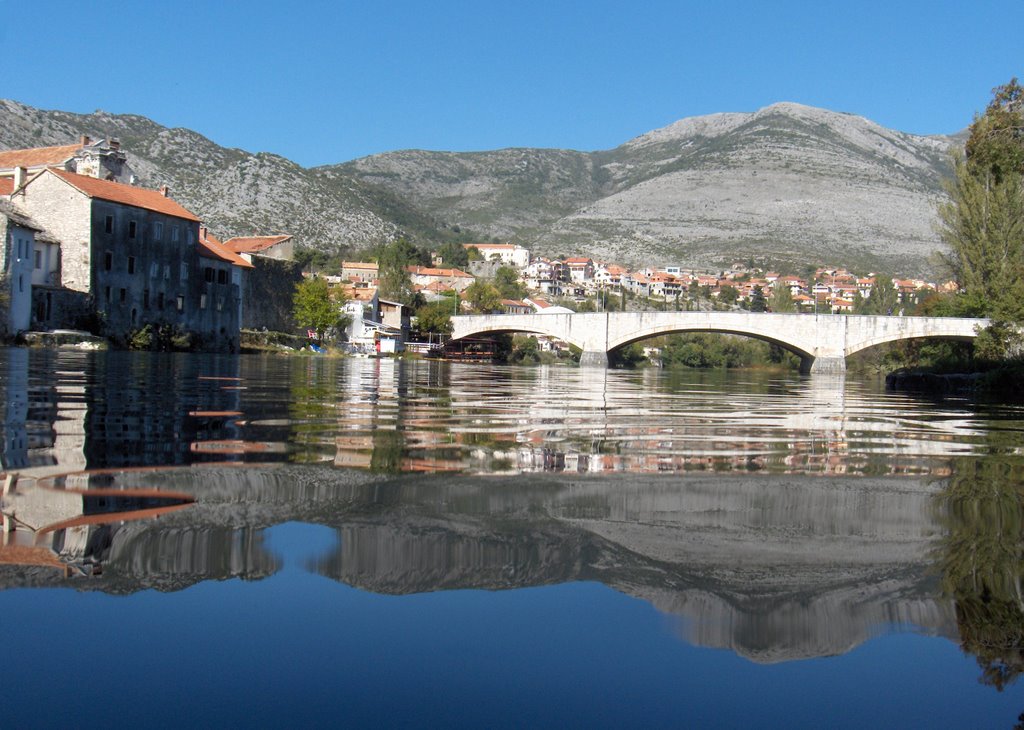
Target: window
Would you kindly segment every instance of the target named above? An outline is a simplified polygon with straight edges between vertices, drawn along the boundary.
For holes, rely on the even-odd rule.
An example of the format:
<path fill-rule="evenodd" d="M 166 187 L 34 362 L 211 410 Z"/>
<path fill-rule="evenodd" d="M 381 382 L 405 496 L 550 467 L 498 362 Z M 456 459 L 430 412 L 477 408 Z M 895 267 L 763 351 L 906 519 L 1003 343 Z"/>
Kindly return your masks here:
<path fill-rule="evenodd" d="M 164 292 L 158 292 L 157 301 L 157 308 L 162 311 L 164 307 Z"/>
<path fill-rule="evenodd" d="M 211 283 L 215 280 L 214 270 L 212 267 L 204 267 L 204 278 L 206 282 Z"/>
<path fill-rule="evenodd" d="M 221 268 L 217 273 L 218 284 L 227 284 L 227 272 Z"/>
<path fill-rule="evenodd" d="M 159 221 L 153 223 L 153 237 L 154 241 L 162 241 L 163 229 L 163 222 Z"/>
<path fill-rule="evenodd" d="M 195 233 L 193 229 L 189 226 L 187 233 L 187 239 L 189 247 L 195 245 Z"/>
<path fill-rule="evenodd" d="M 129 222 L 128 233 L 128 237 L 131 239 L 135 239 L 137 234 L 137 222 L 133 220 Z"/>
<path fill-rule="evenodd" d="M 200 297 L 200 309 L 206 309 L 207 305 L 207 295 L 205 294 L 201 294 Z"/>
<path fill-rule="evenodd" d="M 150 305 L 150 291 L 147 289 L 144 290 L 143 305 L 144 309 L 149 309 Z"/>
<path fill-rule="evenodd" d="M 104 270 L 109 271 L 112 269 L 112 251 L 106 251 L 104 258 Z"/>
<path fill-rule="evenodd" d="M 178 295 L 177 300 L 177 309 L 180 313 L 184 311 L 185 299 L 183 295 Z"/>
<path fill-rule="evenodd" d="M 113 229 L 113 215 L 106 215 L 104 223 L 104 233 L 112 233 Z"/>
<path fill-rule="evenodd" d="M 38 250 L 34 252 L 35 263 L 34 261 L 34 268 L 39 271 L 42 267 L 42 252 Z"/>
<path fill-rule="evenodd" d="M 218 297 L 217 300 L 216 307 L 217 311 L 221 311 L 223 307 L 223 303 L 224 299 L 223 297 Z"/>
<path fill-rule="evenodd" d="M 135 256 L 129 256 L 127 260 L 127 270 L 130 275 L 135 273 Z"/>
<path fill-rule="evenodd" d="M 105 290 L 105 300 L 109 303 L 111 300 L 111 287 L 106 285 Z"/>
<path fill-rule="evenodd" d="M 169 263 L 164 265 L 163 273 L 163 277 L 166 281 L 170 279 L 170 267 Z"/>
<path fill-rule="evenodd" d="M 124 288 L 120 288 L 119 293 L 119 298 L 121 303 L 125 303 L 127 295 L 127 290 Z"/>
<path fill-rule="evenodd" d="M 159 264 L 155 261 L 151 263 L 150 271 L 149 275 L 151 279 L 155 279 L 159 274 Z"/>
<path fill-rule="evenodd" d="M 179 242 L 179 228 L 177 225 L 173 225 L 170 229 L 171 238 L 171 242 Z"/>
<path fill-rule="evenodd" d="M 19 292 L 23 292 L 24 290 L 24 277 L 23 275 L 19 275 L 18 284 L 19 282 Z"/>
<path fill-rule="evenodd" d="M 181 262 L 180 267 L 180 274 L 179 281 L 186 281 L 188 278 L 188 274 L 189 268 L 187 262 Z"/>

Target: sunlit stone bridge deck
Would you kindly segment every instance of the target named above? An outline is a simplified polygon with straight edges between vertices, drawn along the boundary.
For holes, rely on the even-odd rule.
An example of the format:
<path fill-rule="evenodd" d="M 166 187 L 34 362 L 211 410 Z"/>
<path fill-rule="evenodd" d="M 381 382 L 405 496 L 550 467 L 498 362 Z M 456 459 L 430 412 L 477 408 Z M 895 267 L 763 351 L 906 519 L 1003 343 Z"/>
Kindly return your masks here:
<path fill-rule="evenodd" d="M 453 317 L 453 340 L 495 333 L 528 333 L 551 336 L 582 349 L 581 365 L 607 367 L 609 352 L 634 342 L 669 333 L 712 332 L 747 336 L 774 343 L 801 357 L 803 373 L 840 373 L 846 370 L 845 358 L 861 350 L 884 343 L 923 338 L 972 340 L 989 320 L 969 318 L 786 314 L 737 312 L 608 312 L 596 313 L 509 315 L 466 315 Z"/>

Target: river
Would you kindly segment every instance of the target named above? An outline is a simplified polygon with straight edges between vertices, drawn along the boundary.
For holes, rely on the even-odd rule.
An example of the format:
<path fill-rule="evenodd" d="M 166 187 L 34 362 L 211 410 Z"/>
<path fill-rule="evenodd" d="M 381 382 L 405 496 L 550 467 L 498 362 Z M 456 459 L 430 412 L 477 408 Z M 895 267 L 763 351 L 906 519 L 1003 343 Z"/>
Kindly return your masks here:
<path fill-rule="evenodd" d="M 2 716 L 8 727 L 42 727 L 64 722 L 152 726 L 373 726 L 1013 727 L 1024 708 L 1024 466 L 1024 409 L 888 392 L 875 380 L 748 371 L 608 371 L 567 367 L 509 367 L 410 361 L 1 349 L 4 469 L 20 476 L 3 501 L 6 528 L 0 548 L 0 607 L 7 649 Z"/>

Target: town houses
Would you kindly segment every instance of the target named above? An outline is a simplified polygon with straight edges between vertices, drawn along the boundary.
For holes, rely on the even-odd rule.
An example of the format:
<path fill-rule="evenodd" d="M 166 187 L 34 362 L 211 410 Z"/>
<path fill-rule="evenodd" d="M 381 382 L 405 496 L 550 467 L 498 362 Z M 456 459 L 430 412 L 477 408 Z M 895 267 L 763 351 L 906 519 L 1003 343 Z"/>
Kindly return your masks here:
<path fill-rule="evenodd" d="M 286 260 L 292 258 L 291 237 L 229 238 L 224 243 L 207 231 L 196 214 L 174 200 L 167 187 L 156 190 L 140 186 L 117 140 L 94 141 L 84 136 L 75 144 L 0 152 L 0 215 L 5 239 L 0 256 L 7 313 L 0 323 L 0 336 L 9 337 L 30 329 L 88 328 L 124 344 L 144 330 L 164 330 L 186 338 L 196 348 L 234 351 L 239 347 L 239 333 L 250 301 L 255 312 L 281 282 L 279 270 L 262 282 L 252 274 L 259 271 L 259 259 Z"/>

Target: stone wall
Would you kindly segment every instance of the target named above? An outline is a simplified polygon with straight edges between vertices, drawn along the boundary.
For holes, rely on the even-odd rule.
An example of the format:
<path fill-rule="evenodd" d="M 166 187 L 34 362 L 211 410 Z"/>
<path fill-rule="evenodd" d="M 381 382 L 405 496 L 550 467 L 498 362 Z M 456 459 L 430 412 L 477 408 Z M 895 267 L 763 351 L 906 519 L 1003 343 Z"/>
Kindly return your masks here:
<path fill-rule="evenodd" d="M 297 329 L 292 314 L 292 297 L 296 284 L 302 280 L 301 267 L 293 261 L 282 261 L 260 256 L 252 256 L 254 268 L 246 271 L 242 288 L 242 327 L 246 329 L 265 329 L 283 332 L 293 332 Z"/>
<path fill-rule="evenodd" d="M 43 174 L 12 199 L 13 203 L 24 208 L 50 235 L 61 242 L 62 284 L 68 288 L 89 293 L 91 281 L 91 202 L 89 198 L 53 174 Z"/>
<path fill-rule="evenodd" d="M 96 316 L 92 298 L 86 293 L 59 287 L 32 287 L 32 329 L 37 330 L 68 329 L 83 330 L 99 334 L 100 321 Z"/>

